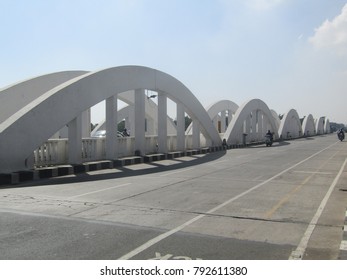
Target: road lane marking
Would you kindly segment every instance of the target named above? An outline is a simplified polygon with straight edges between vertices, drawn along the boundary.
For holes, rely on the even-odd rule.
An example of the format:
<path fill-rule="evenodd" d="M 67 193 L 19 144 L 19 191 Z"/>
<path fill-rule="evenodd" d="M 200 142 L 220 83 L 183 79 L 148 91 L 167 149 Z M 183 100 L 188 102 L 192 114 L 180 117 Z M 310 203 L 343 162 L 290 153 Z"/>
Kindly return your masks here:
<path fill-rule="evenodd" d="M 67 198 L 69 199 L 73 199 L 84 196 L 91 194 L 92 194 L 105 191 L 108 190 L 119 188 L 125 186 L 132 184 L 130 183 L 124 183 L 126 184 L 122 184 L 117 186 L 107 188 L 94 191 L 85 193 L 82 194 L 69 197 Z"/>
<path fill-rule="evenodd" d="M 293 173 L 297 173 L 310 174 L 315 174 L 326 175 L 330 175 L 334 174 L 330 172 L 326 172 L 312 171 L 293 171 Z"/>
<path fill-rule="evenodd" d="M 274 213 L 285 203 L 291 198 L 293 194 L 294 194 L 302 188 L 313 176 L 312 174 L 311 176 L 307 177 L 304 181 L 288 193 L 274 206 L 268 211 L 267 211 L 265 215 L 265 219 L 267 219 L 271 218 Z"/>
<path fill-rule="evenodd" d="M 266 219 L 270 219 L 275 212 L 285 203 L 297 192 L 312 179 L 315 174 L 317 174 L 318 170 L 322 169 L 327 163 L 328 162 L 335 157 L 338 152 L 335 152 L 335 153 L 320 165 L 316 170 L 316 172 L 308 172 L 309 176 L 305 178 L 302 182 L 288 193 L 274 206 L 268 211 L 266 212 L 265 217 Z"/>
<path fill-rule="evenodd" d="M 328 190 L 326 194 L 316 212 L 316 213 L 309 224 L 297 248 L 292 253 L 289 258 L 290 259 L 294 260 L 295 259 L 302 259 L 310 238 L 322 213 L 326 205 L 329 198 L 337 183 L 342 174 L 347 162 L 347 158 L 346 158 L 340 169 L 338 173 Z"/>
<path fill-rule="evenodd" d="M 194 167 L 190 168 L 187 168 L 183 170 L 179 170 L 177 171 L 171 172 L 164 174 L 160 175 L 160 177 L 169 176 L 173 174 L 175 174 L 185 172 L 191 170 L 195 169 L 194 168 Z"/>
<path fill-rule="evenodd" d="M 199 220 L 231 203 L 253 191 L 257 189 L 282 175 L 319 154 L 335 145 L 339 142 L 335 142 L 335 143 L 315 153 L 303 160 L 284 170 L 270 178 L 243 192 L 233 197 L 221 204 L 211 209 L 204 214 L 199 215 L 171 230 L 157 236 L 149 240 L 143 244 L 119 258 L 118 260 L 127 260 L 135 256 L 168 237 L 172 235 Z"/>

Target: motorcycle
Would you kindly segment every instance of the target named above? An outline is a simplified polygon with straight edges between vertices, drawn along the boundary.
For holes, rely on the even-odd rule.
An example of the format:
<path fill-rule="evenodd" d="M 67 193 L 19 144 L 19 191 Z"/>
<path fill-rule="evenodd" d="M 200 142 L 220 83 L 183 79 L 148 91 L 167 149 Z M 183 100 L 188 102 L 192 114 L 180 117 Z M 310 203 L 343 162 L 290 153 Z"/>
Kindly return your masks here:
<path fill-rule="evenodd" d="M 270 135 L 266 135 L 265 138 L 265 143 L 268 148 L 270 146 L 271 147 L 273 143 L 273 140 L 271 136 Z"/>
<path fill-rule="evenodd" d="M 344 137 L 344 133 L 343 132 L 339 132 L 338 135 L 338 139 L 341 141 L 343 141 L 345 136 Z"/>

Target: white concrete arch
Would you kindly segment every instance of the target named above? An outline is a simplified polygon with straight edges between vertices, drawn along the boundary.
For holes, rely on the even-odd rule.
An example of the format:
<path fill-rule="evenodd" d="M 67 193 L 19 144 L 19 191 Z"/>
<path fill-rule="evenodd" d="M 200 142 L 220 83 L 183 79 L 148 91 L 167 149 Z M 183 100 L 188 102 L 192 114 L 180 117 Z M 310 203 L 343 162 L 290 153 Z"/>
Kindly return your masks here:
<path fill-rule="evenodd" d="M 232 144 L 249 143 L 253 141 L 262 141 L 267 130 L 269 130 L 274 133 L 274 138 L 277 139 L 278 137 L 278 128 L 270 110 L 266 104 L 262 100 L 258 99 L 252 99 L 239 107 L 233 119 L 229 125 L 224 135 L 224 137 L 228 144 Z"/>
<path fill-rule="evenodd" d="M 324 130 L 325 135 L 326 134 L 330 133 L 330 123 L 329 119 L 326 119 L 325 121 Z"/>
<path fill-rule="evenodd" d="M 314 119 L 312 115 L 313 114 L 309 114 L 308 116 L 304 118 L 302 125 L 304 135 L 307 136 L 312 136 L 316 134 L 315 123 Z"/>
<path fill-rule="evenodd" d="M 302 127 L 299 116 L 296 110 L 295 109 L 291 109 L 286 113 L 285 113 L 281 121 L 281 123 L 279 129 L 279 137 L 282 139 L 286 139 L 297 138 L 302 136 Z"/>
<path fill-rule="evenodd" d="M 82 75 L 88 72 L 86 71 L 63 71 L 39 76 L 14 84 L 5 88 L 0 90 L 0 123 L 2 122 L 40 96 L 49 90 L 65 82 Z"/>
<path fill-rule="evenodd" d="M 206 139 L 210 141 L 211 145 L 221 145 L 221 140 L 208 115 L 201 104 L 188 88 L 172 76 L 154 69 L 140 66 L 122 66 L 84 74 L 46 92 L 0 124 L 0 172 L 11 172 L 28 168 L 26 160 L 36 148 L 64 125 L 69 123 L 69 138 L 70 130 L 74 133 L 73 138 L 78 140 L 81 136 L 76 128 L 80 125 L 80 117 L 81 113 L 98 103 L 106 99 L 108 104 L 114 104 L 112 97 L 120 93 L 136 89 L 135 104 L 143 104 L 142 89 L 147 89 L 159 92 L 159 104 L 167 94 L 175 103 L 184 104 L 184 108 L 194 121 L 198 122 Z M 75 147 L 69 142 L 69 149 L 75 150 L 77 158 L 80 153 L 79 145 Z"/>
<path fill-rule="evenodd" d="M 320 118 L 315 120 L 316 134 L 319 135 L 324 134 L 324 129 L 325 117 L 320 117 Z"/>
<path fill-rule="evenodd" d="M 276 126 L 279 127 L 280 127 L 281 121 L 279 117 L 279 116 L 275 110 L 272 109 L 270 110 L 275 121 L 276 122 Z"/>
<path fill-rule="evenodd" d="M 229 117 L 228 122 L 230 123 L 232 119 L 231 116 L 234 115 L 239 107 L 237 104 L 229 100 L 221 100 L 219 101 L 214 103 L 207 107 L 206 106 L 206 110 L 209 116 L 214 123 L 214 125 L 217 129 L 218 124 L 216 124 L 215 120 L 219 120 L 218 115 L 220 113 L 224 116 L 224 120 L 226 115 L 225 112 L 228 111 L 228 115 Z M 193 124 L 191 123 L 186 130 L 186 134 L 191 134 L 192 132 L 192 128 Z M 227 126 L 226 124 L 224 127 L 222 123 L 222 132 L 224 133 Z"/>
<path fill-rule="evenodd" d="M 222 100 L 213 104 L 206 108 L 209 115 L 211 119 L 212 119 L 217 130 L 220 129 L 220 132 L 223 133 L 225 132 L 228 125 L 231 121 L 233 116 L 236 112 L 239 107 L 237 104 L 229 100 Z M 228 124 L 226 124 L 226 112 L 228 112 Z M 218 127 L 219 125 L 219 120 L 220 122 L 220 128 Z M 219 113 L 221 114 L 219 117 Z"/>

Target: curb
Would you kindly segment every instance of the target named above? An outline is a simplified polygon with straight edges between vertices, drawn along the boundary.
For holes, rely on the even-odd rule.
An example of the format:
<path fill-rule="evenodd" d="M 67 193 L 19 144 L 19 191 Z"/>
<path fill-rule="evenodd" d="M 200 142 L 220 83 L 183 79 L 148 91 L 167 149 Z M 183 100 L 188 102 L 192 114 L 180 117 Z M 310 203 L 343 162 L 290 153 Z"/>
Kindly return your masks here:
<path fill-rule="evenodd" d="M 81 163 L 83 164 L 69 165 L 53 166 L 37 168 L 33 170 L 13 172 L 14 173 L 0 174 L 0 186 L 9 185 L 16 185 L 25 182 L 62 176 L 70 175 L 92 171 L 95 171 L 105 169 L 110 169 L 134 164 L 147 163 L 168 159 L 172 159 L 187 156 L 191 156 L 200 154 L 204 154 L 226 150 L 232 148 L 231 146 L 225 147 L 221 146 L 219 147 L 213 147 L 198 149 L 184 151 L 170 152 L 166 154 L 151 154 L 143 156 L 136 156 L 126 157 L 115 160 L 105 160 Z"/>

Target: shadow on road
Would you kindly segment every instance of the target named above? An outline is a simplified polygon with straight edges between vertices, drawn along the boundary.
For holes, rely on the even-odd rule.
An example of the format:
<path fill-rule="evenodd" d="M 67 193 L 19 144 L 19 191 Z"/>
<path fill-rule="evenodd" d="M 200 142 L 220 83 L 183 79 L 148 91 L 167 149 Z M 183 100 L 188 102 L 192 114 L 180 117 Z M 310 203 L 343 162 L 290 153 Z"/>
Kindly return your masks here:
<path fill-rule="evenodd" d="M 144 168 L 136 170 L 130 169 L 140 164 L 129 165 L 121 167 L 110 169 L 105 169 L 97 171 L 93 171 L 86 173 L 78 173 L 73 175 L 69 175 L 62 177 L 57 177 L 46 179 L 41 179 L 36 181 L 26 182 L 16 185 L 1 186 L 0 189 L 17 188 L 41 186 L 46 185 L 50 185 L 65 184 L 86 182 L 95 181 L 107 180 L 112 179 L 129 177 L 141 175 L 152 174 L 184 168 L 201 164 L 215 160 L 219 159 L 226 154 L 226 150 L 202 155 L 194 155 L 181 158 L 170 159 L 177 163 L 167 166 L 160 164 L 160 161 L 157 161 L 145 164 L 150 166 L 153 168 Z M 103 171 L 108 173 L 100 174 Z M 187 161 L 187 157 L 189 158 Z"/>

